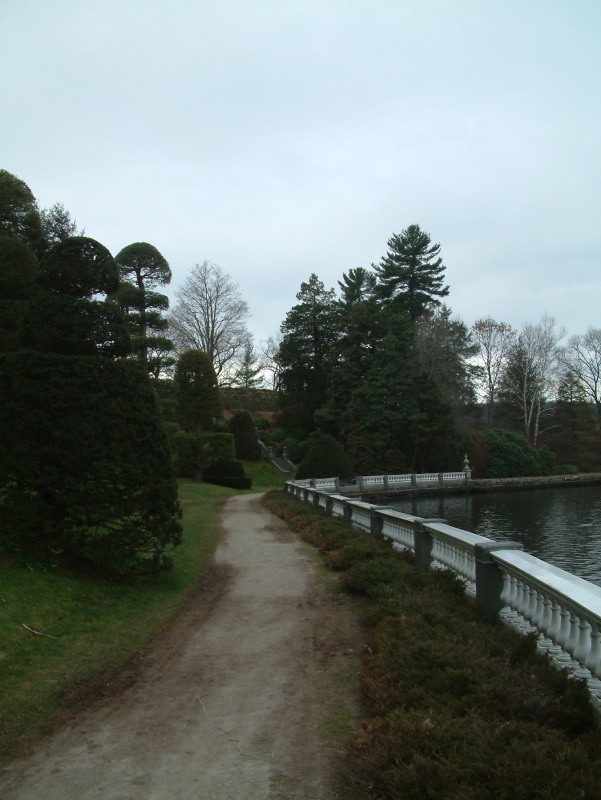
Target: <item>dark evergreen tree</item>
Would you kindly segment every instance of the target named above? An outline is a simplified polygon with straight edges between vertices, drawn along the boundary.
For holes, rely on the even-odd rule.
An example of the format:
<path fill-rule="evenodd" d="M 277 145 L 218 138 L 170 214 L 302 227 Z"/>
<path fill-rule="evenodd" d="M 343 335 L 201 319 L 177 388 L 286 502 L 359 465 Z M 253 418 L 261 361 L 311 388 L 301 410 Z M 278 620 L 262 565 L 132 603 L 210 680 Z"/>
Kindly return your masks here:
<path fill-rule="evenodd" d="M 43 231 L 37 202 L 32 192 L 25 182 L 3 169 L 0 169 L 0 235 L 5 235 L 19 239 L 31 247 L 37 253 L 43 245 Z"/>
<path fill-rule="evenodd" d="M 156 247 L 144 242 L 139 242 L 127 246 L 120 251 L 115 259 L 118 265 L 121 284 L 114 297 L 125 315 L 131 335 L 133 351 L 157 379 L 162 369 L 173 365 L 175 360 L 170 354 L 173 349 L 173 343 L 165 334 L 168 327 L 168 319 L 162 314 L 169 309 L 169 301 L 167 296 L 154 290 L 159 286 L 169 285 L 171 278 L 171 271 L 168 263 Z"/>
<path fill-rule="evenodd" d="M 457 415 L 461 415 L 467 407 L 475 404 L 476 399 L 474 385 L 476 370 L 472 362 L 479 350 L 478 345 L 473 342 L 468 328 L 461 320 L 452 318 L 450 308 L 443 305 L 438 309 L 426 312 L 417 322 L 416 337 L 417 350 L 421 366 L 427 376 L 433 380 L 445 401 Z"/>
<path fill-rule="evenodd" d="M 20 341 L 21 347 L 43 352 L 67 355 L 101 355 L 113 358 L 128 355 L 132 347 L 124 320 L 117 306 L 109 300 L 94 299 L 100 295 L 112 292 L 118 285 L 118 271 L 110 252 L 95 240 L 84 237 L 75 237 L 55 244 L 42 258 L 38 272 L 37 289 L 22 325 Z"/>
<path fill-rule="evenodd" d="M 343 280 L 338 282 L 341 292 L 340 302 L 344 307 L 348 307 L 372 297 L 375 291 L 377 282 L 375 274 L 362 267 L 352 268 L 347 273 L 343 273 Z"/>
<path fill-rule="evenodd" d="M 333 351 L 332 346 L 339 334 L 339 313 L 333 289 L 327 290 L 316 275 L 312 274 L 308 282 L 303 282 L 296 296 L 299 301 L 288 313 L 281 327 L 283 337 L 278 350 L 277 360 L 280 370 L 279 383 L 281 391 L 282 426 L 299 438 L 304 438 L 315 429 L 314 414 L 324 403 L 331 374 Z"/>
<path fill-rule="evenodd" d="M 24 303 L 16 317 L 9 319 L 0 305 L 0 321 L 13 336 L 0 359 L 0 541 L 15 543 L 22 550 L 27 547 L 68 551 L 118 571 L 153 571 L 170 566 L 170 550 L 181 541 L 180 513 L 166 435 L 160 418 L 156 398 L 145 373 L 131 360 L 115 360 L 129 353 L 129 339 L 122 316 L 116 304 L 99 298 L 117 287 L 119 278 L 116 265 L 107 249 L 93 239 L 76 236 L 57 243 L 44 254 L 38 267 L 36 257 L 25 246 L 27 225 L 5 226 L 11 238 L 0 247 L 0 280 L 15 306 Z"/>
<path fill-rule="evenodd" d="M 312 439 L 307 452 L 298 467 L 296 477 L 300 479 L 337 477 L 345 479 L 355 476 L 353 465 L 349 457 L 340 444 L 331 436 L 327 434 L 316 434 Z"/>
<path fill-rule="evenodd" d="M 445 267 L 440 256 L 440 244 L 431 244 L 430 236 L 414 223 L 399 234 L 394 234 L 387 243 L 389 249 L 378 266 L 374 265 L 378 278 L 377 290 L 380 297 L 406 313 L 413 320 L 418 319 L 427 309 L 440 304 L 439 299 L 448 295 L 449 289 L 444 284 Z"/>
<path fill-rule="evenodd" d="M 255 350 L 251 339 L 249 339 L 245 345 L 241 361 L 239 367 L 235 370 L 232 382 L 232 386 L 248 390 L 257 388 L 263 386 L 263 380 L 262 375 L 263 367 Z"/>
<path fill-rule="evenodd" d="M 261 452 L 256 427 L 249 412 L 245 411 L 239 411 L 228 421 L 228 430 L 234 435 L 235 443 L 236 458 L 251 461 L 259 461 L 261 457 Z"/>
<path fill-rule="evenodd" d="M 71 216 L 68 210 L 60 203 L 56 203 L 49 208 L 40 210 L 40 218 L 42 226 L 45 247 L 48 248 L 69 238 L 80 236 L 84 236 L 85 232 L 83 230 L 78 233 L 76 221 Z"/>
<path fill-rule="evenodd" d="M 49 353 L 19 352 L 0 356 L 0 541 L 17 547 L 70 552 L 119 572 L 148 572 L 170 567 L 170 551 L 181 542 L 180 512 L 167 439 L 158 410 L 156 397 L 143 370 L 134 361 L 113 361 L 95 356 L 66 356 Z"/>
<path fill-rule="evenodd" d="M 380 309 L 380 314 L 371 317 L 371 340 L 362 335 L 359 343 L 353 343 L 349 333 L 343 341 L 349 345 L 334 372 L 328 403 L 324 410 L 339 423 L 338 434 L 345 446 L 358 474 L 406 472 L 455 467 L 459 461 L 458 440 L 452 413 L 432 378 L 424 370 L 417 351 L 414 325 L 405 314 L 396 314 L 393 310 Z"/>
<path fill-rule="evenodd" d="M 223 409 L 216 375 L 212 361 L 204 351 L 198 350 L 188 350 L 181 355 L 176 364 L 174 379 L 177 401 L 177 409 L 178 421 L 182 429 L 190 433 L 196 433 L 213 430 L 217 422 L 223 419 Z"/>
<path fill-rule="evenodd" d="M 17 349 L 23 321 L 26 316 L 34 294 L 35 284 L 38 268 L 38 261 L 32 250 L 23 242 L 16 238 L 5 235 L 0 237 L 0 353 L 13 351 Z"/>

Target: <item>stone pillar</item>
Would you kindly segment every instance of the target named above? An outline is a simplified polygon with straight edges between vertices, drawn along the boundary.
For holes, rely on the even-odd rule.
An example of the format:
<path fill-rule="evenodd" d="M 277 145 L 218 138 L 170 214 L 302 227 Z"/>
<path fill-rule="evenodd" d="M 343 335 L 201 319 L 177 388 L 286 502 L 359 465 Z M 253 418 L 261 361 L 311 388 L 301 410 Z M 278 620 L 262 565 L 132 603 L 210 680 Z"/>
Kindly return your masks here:
<path fill-rule="evenodd" d="M 325 512 L 327 516 L 332 516 L 333 514 L 333 501 L 332 497 L 328 495 L 326 498 L 326 501 Z"/>
<path fill-rule="evenodd" d="M 415 473 L 412 473 L 411 476 L 411 485 L 412 487 L 416 487 L 417 485 L 417 478 Z"/>
<path fill-rule="evenodd" d="M 503 606 L 501 595 L 503 587 L 503 575 L 499 566 L 490 555 L 496 550 L 523 550 L 523 545 L 517 542 L 507 541 L 501 542 L 495 541 L 493 542 L 480 543 L 475 545 L 476 599 L 477 606 L 483 615 L 490 619 L 495 619 Z"/>
<path fill-rule="evenodd" d="M 431 535 L 424 526 L 425 523 L 433 522 L 446 523 L 446 520 L 439 518 L 434 518 L 430 519 L 416 519 L 414 522 L 414 539 L 415 561 L 416 567 L 421 568 L 429 568 L 432 561 L 431 553 L 432 555 L 433 540 Z"/>
<path fill-rule="evenodd" d="M 465 474 L 466 482 L 468 484 L 471 479 L 471 469 L 468 458 L 467 454 L 465 454 L 463 464 L 463 470 Z"/>
<path fill-rule="evenodd" d="M 349 504 L 345 502 L 343 506 L 343 523 L 350 527 L 352 524 L 352 509 Z"/>
<path fill-rule="evenodd" d="M 375 538 L 382 538 L 383 522 L 381 516 L 376 512 L 390 509 L 389 507 L 381 506 L 372 506 L 370 512 L 370 533 Z"/>

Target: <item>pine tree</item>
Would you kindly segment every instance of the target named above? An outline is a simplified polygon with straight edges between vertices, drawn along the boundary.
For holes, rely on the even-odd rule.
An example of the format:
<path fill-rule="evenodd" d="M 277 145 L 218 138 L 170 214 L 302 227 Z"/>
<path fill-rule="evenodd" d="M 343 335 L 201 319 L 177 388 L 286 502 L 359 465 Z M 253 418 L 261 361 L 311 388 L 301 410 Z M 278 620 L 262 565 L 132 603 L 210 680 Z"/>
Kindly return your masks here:
<path fill-rule="evenodd" d="M 445 267 L 440 256 L 440 244 L 431 244 L 430 236 L 415 224 L 404 230 L 400 235 L 394 234 L 387 243 L 389 249 L 378 266 L 374 265 L 378 278 L 377 292 L 382 299 L 393 304 L 399 309 L 406 312 L 412 320 L 417 320 L 429 307 L 441 305 L 439 299 L 448 295 L 449 289 L 444 283 Z"/>
<path fill-rule="evenodd" d="M 324 403 L 330 377 L 333 353 L 332 346 L 339 334 L 339 311 L 335 302 L 334 289 L 327 290 L 316 275 L 312 274 L 308 282 L 303 282 L 296 296 L 300 302 L 289 311 L 281 327 L 283 337 L 279 347 L 277 359 L 280 370 L 282 421 L 283 427 L 300 438 L 305 437 L 315 429 L 314 414 Z"/>
<path fill-rule="evenodd" d="M 215 371 L 211 358 L 202 350 L 188 350 L 181 355 L 176 365 L 174 380 L 176 390 L 178 415 L 178 422 L 183 430 L 190 433 L 197 433 L 214 430 L 217 421 L 223 418 L 223 410 Z"/>

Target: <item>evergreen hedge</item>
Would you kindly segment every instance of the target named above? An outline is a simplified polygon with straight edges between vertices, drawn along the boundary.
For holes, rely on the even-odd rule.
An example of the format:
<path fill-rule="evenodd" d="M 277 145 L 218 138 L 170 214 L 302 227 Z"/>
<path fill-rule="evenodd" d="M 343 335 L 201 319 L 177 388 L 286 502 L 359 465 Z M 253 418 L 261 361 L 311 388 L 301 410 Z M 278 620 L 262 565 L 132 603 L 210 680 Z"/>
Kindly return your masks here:
<path fill-rule="evenodd" d="M 173 437 L 174 445 L 174 457 L 176 474 L 181 477 L 188 477 L 198 480 L 202 479 L 204 467 L 211 461 L 217 459 L 233 459 L 235 454 L 234 439 L 233 435 L 229 433 L 193 433 L 178 430 Z"/>
<path fill-rule="evenodd" d="M 319 434 L 313 438 L 306 454 L 301 461 L 297 470 L 296 478 L 300 479 L 333 477 L 346 478 L 354 476 L 353 466 L 348 456 L 342 447 L 330 434 Z"/>
<path fill-rule="evenodd" d="M 150 572 L 171 566 L 170 551 L 181 542 L 180 512 L 167 437 L 158 413 L 157 400 L 142 364 L 128 360 L 116 362 L 104 358 L 21 352 L 0 356 L 0 540 L 14 547 L 65 550 L 118 571 Z"/>
<path fill-rule="evenodd" d="M 484 448 L 479 444 L 477 435 L 475 450 L 479 453 L 474 461 L 479 462 L 480 477 L 491 478 L 542 476 L 553 474 L 555 458 L 552 452 L 545 447 L 533 448 L 523 435 L 503 429 L 486 428 L 479 431 L 479 437 L 487 444 Z"/>
<path fill-rule="evenodd" d="M 216 484 L 236 489 L 249 489 L 252 485 L 252 478 L 246 476 L 242 462 L 231 459 L 217 459 L 208 465 L 203 476 L 203 480 L 209 483 Z"/>
<path fill-rule="evenodd" d="M 245 411 L 239 411 L 228 421 L 228 428 L 234 436 L 235 442 L 236 457 L 248 461 L 259 461 L 261 457 L 261 452 L 255 424 L 249 412 Z"/>

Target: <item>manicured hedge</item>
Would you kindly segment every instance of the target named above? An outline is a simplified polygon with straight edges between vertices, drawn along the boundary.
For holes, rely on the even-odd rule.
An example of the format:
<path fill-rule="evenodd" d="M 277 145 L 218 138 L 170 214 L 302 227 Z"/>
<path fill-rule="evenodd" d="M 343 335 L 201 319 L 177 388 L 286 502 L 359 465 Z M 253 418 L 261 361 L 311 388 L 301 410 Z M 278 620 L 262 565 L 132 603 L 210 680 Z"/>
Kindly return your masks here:
<path fill-rule="evenodd" d="M 237 489 L 249 489 L 252 485 L 252 478 L 246 476 L 241 462 L 230 459 L 217 459 L 208 465 L 202 478 L 206 482 Z"/>
<path fill-rule="evenodd" d="M 181 542 L 180 511 L 167 438 L 159 413 L 156 398 L 142 364 L 129 360 L 116 362 L 103 358 L 22 352 L 0 356 L 0 539 L 11 546 L 69 551 L 119 571 L 153 571 L 170 566 L 169 552 Z"/>

